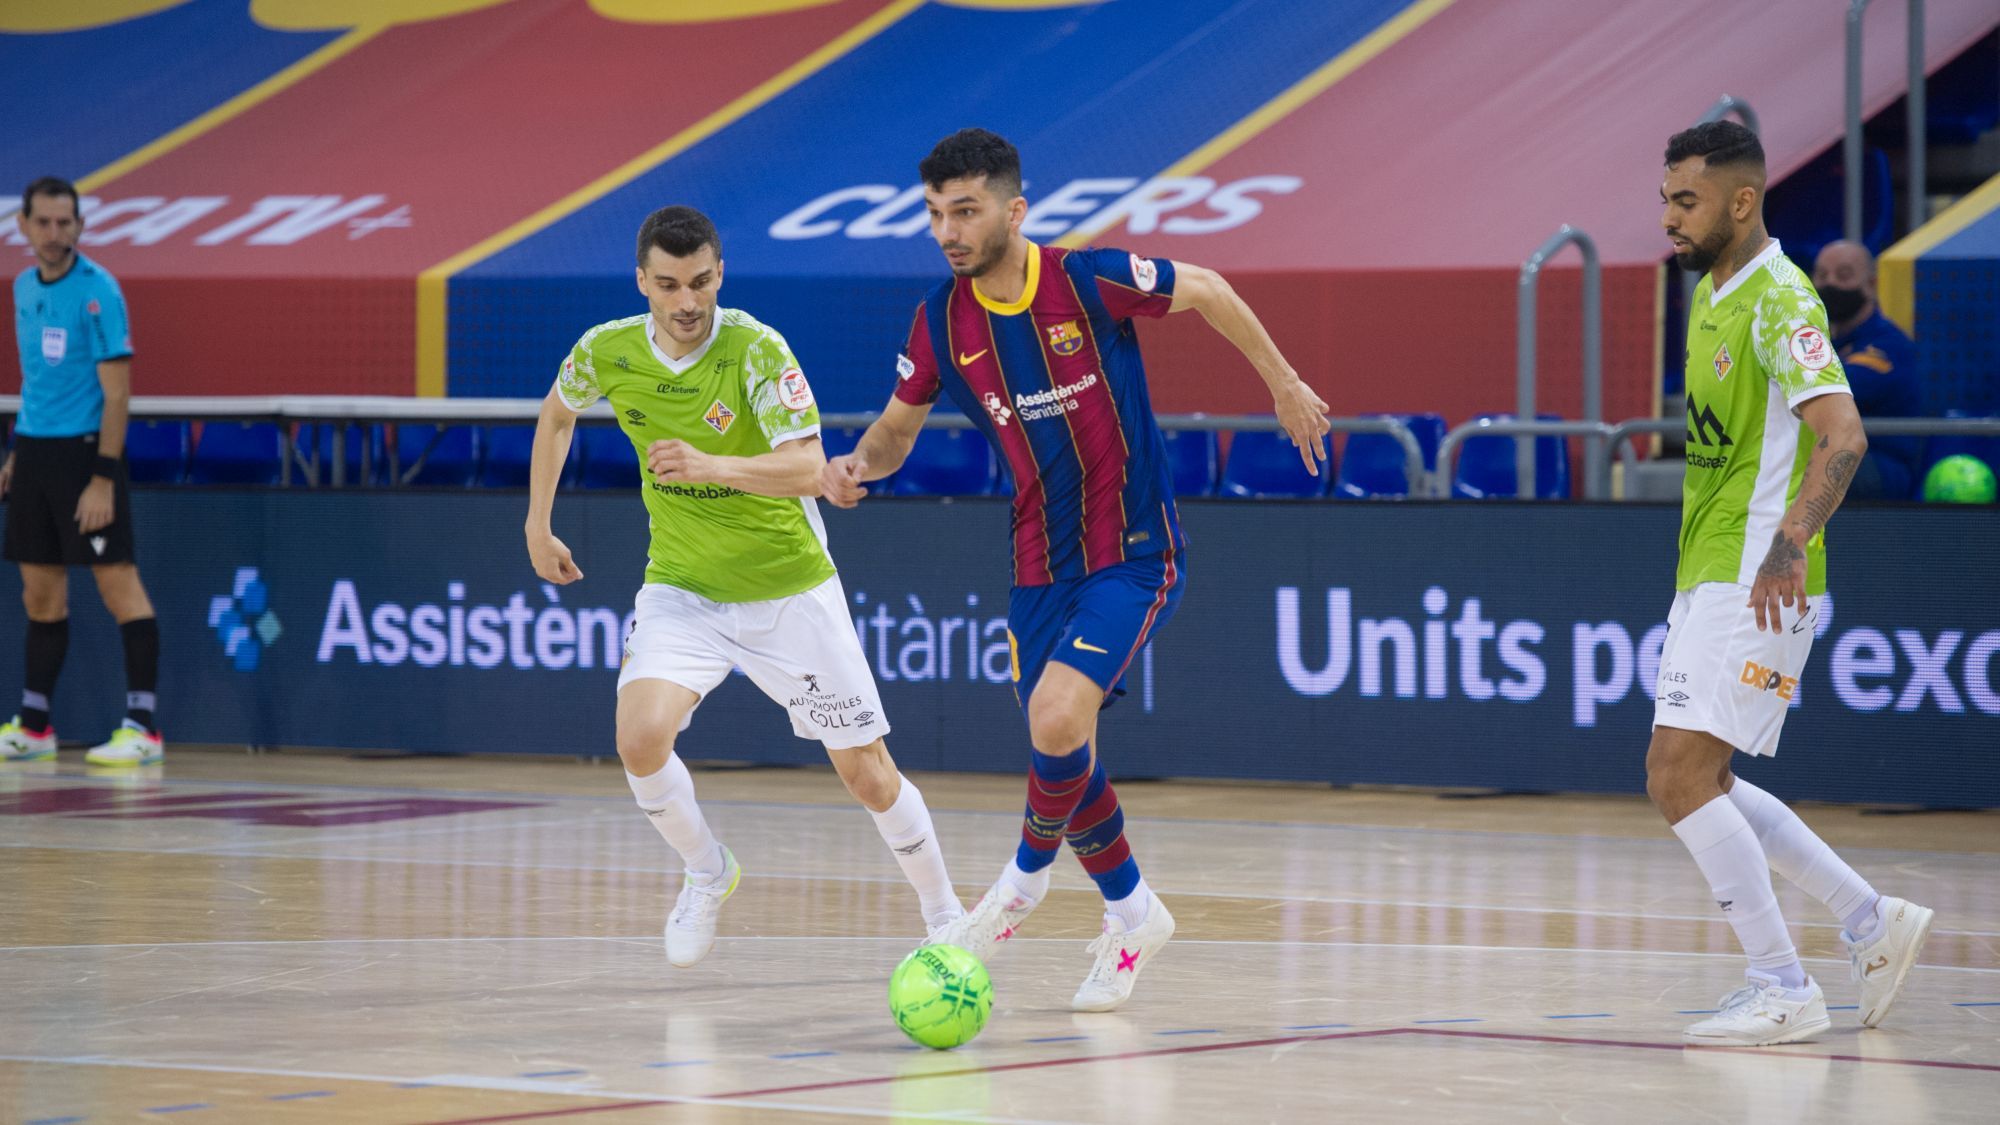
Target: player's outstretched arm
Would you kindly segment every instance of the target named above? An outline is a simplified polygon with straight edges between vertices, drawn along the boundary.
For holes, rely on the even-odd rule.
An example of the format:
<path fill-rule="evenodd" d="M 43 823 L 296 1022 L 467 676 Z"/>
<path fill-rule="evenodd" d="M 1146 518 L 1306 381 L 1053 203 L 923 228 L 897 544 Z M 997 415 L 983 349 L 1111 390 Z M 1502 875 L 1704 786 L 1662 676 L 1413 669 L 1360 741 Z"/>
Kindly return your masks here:
<path fill-rule="evenodd" d="M 661 484 L 714 484 L 764 496 L 787 498 L 820 495 L 820 474 L 826 460 L 817 434 L 780 443 L 771 453 L 752 456 L 719 456 L 706 453 L 679 439 L 657 441 L 648 446 L 647 469 Z"/>
<path fill-rule="evenodd" d="M 897 470 L 908 456 L 931 409 L 930 404 L 916 405 L 892 396 L 881 415 L 871 423 L 853 452 L 829 459 L 820 475 L 820 494 L 837 507 L 852 508 L 869 493 L 863 482 L 884 478 Z"/>
<path fill-rule="evenodd" d="M 584 577 L 566 545 L 552 533 L 551 522 L 553 502 L 563 467 L 571 447 L 576 415 L 552 390 L 543 403 L 536 427 L 531 454 L 529 509 L 525 528 L 528 548 L 534 570 L 543 579 L 561 586 Z"/>
<path fill-rule="evenodd" d="M 1325 417 L 1328 407 L 1286 361 L 1255 314 L 1219 273 L 1190 263 L 1174 261 L 1175 287 L 1170 312 L 1197 310 L 1216 331 L 1232 343 L 1253 366 L 1272 393 L 1276 413 L 1283 428 L 1298 449 L 1308 471 L 1317 476 L 1320 462 L 1326 459 L 1324 438 L 1331 428 Z"/>
<path fill-rule="evenodd" d="M 1776 632 L 1782 628 L 1780 605 L 1797 608 L 1802 617 L 1805 608 L 1806 544 L 1823 529 L 1841 503 L 1867 449 L 1867 439 L 1851 394 L 1830 392 L 1808 400 L 1800 406 L 1800 417 L 1817 437 L 1797 495 L 1780 524 L 1754 582 L 1749 603 L 1754 610 L 1758 628 Z"/>

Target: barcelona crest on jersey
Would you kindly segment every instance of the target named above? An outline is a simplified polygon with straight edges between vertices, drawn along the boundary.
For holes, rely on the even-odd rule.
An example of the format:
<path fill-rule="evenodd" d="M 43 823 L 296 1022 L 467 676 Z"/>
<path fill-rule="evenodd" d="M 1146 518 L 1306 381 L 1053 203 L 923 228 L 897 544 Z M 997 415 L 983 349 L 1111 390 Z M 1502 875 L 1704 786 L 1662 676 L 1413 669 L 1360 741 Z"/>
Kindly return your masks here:
<path fill-rule="evenodd" d="M 1083 345 L 1084 339 L 1077 322 L 1071 320 L 1049 326 L 1045 329 L 1050 347 L 1056 354 L 1066 356 L 1076 353 Z"/>

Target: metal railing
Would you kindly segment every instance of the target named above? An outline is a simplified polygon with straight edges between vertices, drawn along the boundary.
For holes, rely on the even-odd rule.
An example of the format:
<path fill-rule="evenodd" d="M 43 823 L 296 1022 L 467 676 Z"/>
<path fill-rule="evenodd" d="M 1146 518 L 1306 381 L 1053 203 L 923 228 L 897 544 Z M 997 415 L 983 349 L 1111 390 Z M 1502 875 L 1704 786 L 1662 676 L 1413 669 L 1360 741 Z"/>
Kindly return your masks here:
<path fill-rule="evenodd" d="M 1908 230 L 1913 231 L 1928 221 L 1926 108 L 1925 21 L 1924 0 L 1908 0 L 1906 128 L 1908 151 L 1906 215 Z M 1863 236 L 1863 207 L 1862 68 L 1865 12 L 1870 0 L 1850 0 L 1846 14 L 1845 107 L 1846 125 L 1843 149 L 1844 173 L 1844 238 L 1860 243 Z"/>
<path fill-rule="evenodd" d="M 1760 133 L 1759 120 L 1752 106 L 1747 101 L 1725 93 L 1697 120 L 1696 124 L 1704 124 L 1721 120 L 1734 113 L 1748 130 L 1754 134 Z"/>
<path fill-rule="evenodd" d="M 1476 436 L 1516 436 L 1518 445 L 1526 445 L 1532 459 L 1534 439 L 1541 436 L 1583 435 L 1587 440 L 1585 480 L 1585 499 L 1604 499 L 1601 482 L 1609 478 L 1594 467 L 1614 427 L 1601 421 L 1573 421 L 1509 418 L 1480 418 L 1465 423 L 1449 431 L 1439 446 L 1437 469 L 1432 481 L 1432 497 L 1440 499 L 1449 498 L 1452 475 L 1453 457 L 1466 439 Z M 1535 498 L 1532 464 L 1527 474 L 1516 474 L 1516 495 L 1522 498 Z"/>
<path fill-rule="evenodd" d="M 1583 411 L 1584 421 L 1602 425 L 1601 263 L 1593 240 L 1581 230 L 1565 223 L 1525 260 L 1520 270 L 1517 292 L 1517 419 L 1536 419 L 1537 375 L 1537 292 L 1542 266 L 1567 245 L 1575 243 L 1583 259 L 1582 295 Z M 1523 495 L 1534 495 L 1535 459 L 1532 438 L 1516 441 L 1517 487 Z M 1531 435 L 1540 431 L 1521 430 L 1514 433 Z M 1440 473 L 1446 473 L 1441 450 Z"/>
<path fill-rule="evenodd" d="M 515 424 L 533 422 L 539 415 L 541 399 L 436 399 L 383 396 L 137 396 L 130 402 L 133 419 L 183 418 L 285 423 L 316 422 L 345 426 L 383 422 L 455 424 Z M 1394 415 L 1332 417 L 1327 420 L 1333 432 L 1387 434 L 1402 448 L 1411 499 L 1449 497 L 1455 457 L 1472 436 L 1508 436 L 1532 438 L 1540 436 L 1580 436 L 1586 439 L 1582 477 L 1583 499 L 1611 499 L 1611 458 L 1629 467 L 1638 460 L 1634 437 L 1682 430 L 1684 418 L 1632 418 L 1612 425 L 1599 420 L 1475 419 L 1450 430 L 1439 446 L 1435 471 L 1426 470 L 1421 447 L 1410 427 Z M 1870 436 L 1966 436 L 2000 438 L 2000 417 L 1979 418 L 1868 418 L 1863 425 Z M 1274 415 L 1159 415 L 1160 428 L 1169 431 L 1281 432 Z M 284 483 L 289 484 L 294 463 L 308 473 L 308 483 L 320 484 L 318 457 L 306 458 L 293 447 L 287 426 L 279 426 L 285 445 Z M 874 411 L 823 414 L 823 428 L 863 428 L 880 416 Z M 975 423 L 963 414 L 934 412 L 925 419 L 925 429 L 971 429 Z M 333 441 L 327 484 L 345 485 L 344 439 Z M 580 415 L 579 423 L 610 425 L 617 419 L 602 401 Z M 0 395 L 0 418 L 18 415 L 20 398 Z M 1534 488 L 1519 485 L 1535 476 L 1517 476 L 1517 494 L 1532 498 Z M 369 466 L 369 445 L 363 442 L 364 474 Z M 392 447 L 387 453 L 393 467 L 397 456 Z"/>
<path fill-rule="evenodd" d="M 1326 419 L 1333 433 L 1383 433 L 1397 441 L 1405 456 L 1405 474 L 1410 497 L 1422 497 L 1431 490 L 1430 474 L 1425 464 L 1421 445 L 1408 425 L 1392 414 L 1363 416 L 1335 416 Z M 1211 415 L 1196 413 L 1158 416 L 1159 425 L 1164 431 L 1283 432 L 1275 415 Z M 880 416 L 877 412 L 824 414 L 821 419 L 823 428 L 863 428 Z M 941 414 L 934 412 L 924 422 L 925 429 L 971 429 L 974 425 L 970 418 L 961 414 Z"/>

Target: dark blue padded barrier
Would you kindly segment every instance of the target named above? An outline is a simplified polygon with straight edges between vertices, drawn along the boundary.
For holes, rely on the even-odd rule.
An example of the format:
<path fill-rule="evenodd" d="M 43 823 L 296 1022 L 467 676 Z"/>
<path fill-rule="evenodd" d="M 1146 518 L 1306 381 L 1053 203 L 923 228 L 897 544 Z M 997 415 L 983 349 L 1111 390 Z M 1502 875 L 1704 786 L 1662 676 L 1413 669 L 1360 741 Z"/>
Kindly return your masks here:
<path fill-rule="evenodd" d="M 1183 503 L 1189 585 L 1177 614 L 1127 672 L 1127 695 L 1102 717 L 1114 776 L 1205 776 L 1529 790 L 1641 792 L 1659 649 L 1671 600 L 1678 508 L 1668 505 L 1211 503 Z M 623 625 L 643 576 L 647 522 L 628 493 L 567 491 L 557 498 L 554 525 L 587 577 L 567 587 L 545 586 L 527 565 L 523 494 L 165 488 L 134 493 L 140 554 L 162 625 L 161 719 L 175 742 L 609 755 Z M 2000 521 L 1978 508 L 1847 505 L 1828 534 L 1832 597 L 1775 759 L 1737 759 L 1737 770 L 1785 799 L 2000 807 L 2000 600 L 1966 595 L 2000 587 Z M 905 769 L 1022 770 L 1030 747 L 1009 680 L 1007 645 L 1008 506 L 1000 499 L 866 501 L 854 512 L 823 509 L 832 549 L 894 732 L 888 740 Z M 706 700 L 676 748 L 690 758 L 823 764 L 823 749 L 793 736 L 780 708 L 735 676 Z M 106 730 L 123 712 L 119 634 L 107 614 L 79 607 L 56 707 L 65 728 Z M 1580 543 L 1627 544 L 1615 565 L 1576 565 Z M 0 598 L 0 640 L 26 628 L 18 598 Z M 20 681 L 20 645 L 0 642 L 0 682 Z M 242 623 L 232 643 L 210 621 Z M 1907 580 L 1919 559 L 1932 580 Z"/>

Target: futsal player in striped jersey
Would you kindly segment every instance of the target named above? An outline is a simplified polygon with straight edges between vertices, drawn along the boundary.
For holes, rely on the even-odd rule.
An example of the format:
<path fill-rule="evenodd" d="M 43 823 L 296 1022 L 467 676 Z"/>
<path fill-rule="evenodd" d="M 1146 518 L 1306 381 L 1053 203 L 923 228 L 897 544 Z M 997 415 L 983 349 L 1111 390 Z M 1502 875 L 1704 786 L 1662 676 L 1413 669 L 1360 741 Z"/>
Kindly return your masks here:
<path fill-rule="evenodd" d="M 1104 929 L 1090 947 L 1094 963 L 1071 1004 L 1078 1011 L 1111 1010 L 1128 999 L 1137 976 L 1174 932 L 1173 916 L 1147 886 L 1123 832 L 1123 813 L 1097 750 L 1098 714 L 1119 695 L 1130 663 L 1174 613 L 1186 583 L 1187 551 L 1173 497 L 1163 437 L 1152 410 L 1133 319 L 1196 309 L 1244 355 L 1268 386 L 1283 427 L 1315 475 L 1324 459 L 1325 404 L 1293 371 L 1249 308 L 1218 275 L 1201 267 L 1109 249 L 1072 250 L 1034 245 L 1020 231 L 1027 211 L 1018 153 L 1008 141 L 984 129 L 965 129 L 942 140 L 920 164 L 932 232 L 953 272 L 917 308 L 892 399 L 852 453 L 832 459 L 821 476 L 824 497 L 849 508 L 904 461 L 941 390 L 975 422 L 1005 460 L 1013 479 L 1013 581 L 1008 614 L 1015 684 L 1033 744 L 1026 815 L 1016 854 L 972 912 L 935 933 L 933 942 L 959 945 L 985 961 L 1047 894 L 1051 864 L 1065 838 L 1106 899 Z"/>

